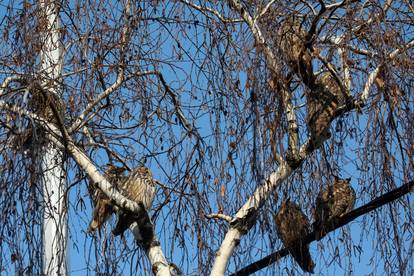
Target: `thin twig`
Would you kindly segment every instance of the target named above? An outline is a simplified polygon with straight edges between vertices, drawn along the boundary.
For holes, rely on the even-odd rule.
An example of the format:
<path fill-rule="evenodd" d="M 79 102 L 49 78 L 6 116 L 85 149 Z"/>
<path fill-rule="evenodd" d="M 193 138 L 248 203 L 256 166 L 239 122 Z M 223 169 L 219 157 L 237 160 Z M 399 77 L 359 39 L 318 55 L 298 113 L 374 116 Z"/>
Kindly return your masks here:
<path fill-rule="evenodd" d="M 209 16 L 205 13 L 211 13 L 224 23 L 235 23 L 242 22 L 242 20 L 240 19 L 230 19 L 226 18 L 216 10 L 212 9 L 213 8 L 204 7 L 197 5 L 187 0 L 181 0 L 179 1 L 187 5 L 192 8 L 193 8 L 199 11 L 208 17 Z"/>
<path fill-rule="evenodd" d="M 331 232 L 345 225 L 359 217 L 372 211 L 386 204 L 390 203 L 399 198 L 413 191 L 414 181 L 409 181 L 411 182 L 406 183 L 400 187 L 382 195 L 366 204 L 346 214 L 337 221 L 330 225 L 326 225 L 326 233 Z M 233 274 L 232 275 L 236 276 L 240 276 L 249 275 L 254 273 L 276 262 L 289 254 L 288 248 L 284 248 L 267 256 L 241 269 Z M 316 231 L 313 231 L 305 237 L 296 241 L 308 244 L 316 240 Z"/>

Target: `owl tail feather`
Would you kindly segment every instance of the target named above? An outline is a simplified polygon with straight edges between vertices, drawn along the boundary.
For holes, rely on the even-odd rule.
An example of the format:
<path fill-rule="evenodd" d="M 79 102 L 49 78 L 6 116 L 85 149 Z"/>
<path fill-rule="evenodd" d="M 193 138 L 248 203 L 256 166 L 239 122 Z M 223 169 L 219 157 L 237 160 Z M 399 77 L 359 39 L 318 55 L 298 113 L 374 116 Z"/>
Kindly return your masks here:
<path fill-rule="evenodd" d="M 302 270 L 310 273 L 314 273 L 314 269 L 315 265 L 310 254 L 308 245 L 299 245 L 294 247 L 289 251 L 295 260 L 300 266 Z"/>

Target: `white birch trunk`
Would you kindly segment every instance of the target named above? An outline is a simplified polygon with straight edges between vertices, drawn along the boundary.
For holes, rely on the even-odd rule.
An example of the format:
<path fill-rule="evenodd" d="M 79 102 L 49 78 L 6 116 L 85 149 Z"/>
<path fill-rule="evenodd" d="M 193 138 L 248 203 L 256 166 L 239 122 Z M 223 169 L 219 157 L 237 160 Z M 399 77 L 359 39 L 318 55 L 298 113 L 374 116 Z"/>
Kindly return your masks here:
<path fill-rule="evenodd" d="M 65 197 L 66 187 L 66 180 L 65 173 L 63 169 L 63 155 L 61 150 L 49 143 L 45 147 L 41 149 L 41 166 L 43 173 L 43 197 L 44 203 L 43 230 L 43 271 L 45 275 L 67 275 L 67 209 Z M 56 2 L 52 0 L 40 0 L 39 2 L 41 13 L 39 23 L 42 30 L 42 49 L 40 59 L 40 76 L 43 82 L 42 85 L 48 83 L 47 88 L 49 92 L 61 94 L 58 83 L 62 73 L 63 53 L 60 39 L 59 20 L 59 8 Z"/>

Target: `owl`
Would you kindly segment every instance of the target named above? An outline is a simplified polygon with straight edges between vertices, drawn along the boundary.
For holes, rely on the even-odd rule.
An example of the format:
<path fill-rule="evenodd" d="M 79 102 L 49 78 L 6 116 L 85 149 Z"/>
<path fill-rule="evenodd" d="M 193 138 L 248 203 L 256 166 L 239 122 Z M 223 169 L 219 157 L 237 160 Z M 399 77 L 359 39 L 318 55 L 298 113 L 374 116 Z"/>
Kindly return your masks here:
<path fill-rule="evenodd" d="M 91 182 L 89 183 L 88 189 L 95 207 L 94 208 L 92 216 L 92 220 L 89 226 L 88 231 L 93 232 L 98 229 L 100 229 L 103 225 L 111 216 L 114 212 L 114 206 L 110 198 L 107 196 L 98 188 Z M 109 164 L 107 170 L 105 171 L 105 175 L 108 181 L 117 188 L 118 182 L 123 181 L 126 177 L 122 174 L 127 170 L 123 167 L 119 167 Z"/>
<path fill-rule="evenodd" d="M 319 240 L 327 233 L 325 227 L 329 227 L 328 225 L 344 215 L 349 212 L 354 208 L 355 200 L 356 195 L 354 190 L 350 184 L 350 178 L 346 179 L 342 179 L 335 177 L 334 183 L 328 186 L 324 189 L 320 191 L 317 197 L 315 206 L 314 211 L 314 217 L 315 221 L 313 226 L 317 236 L 317 240 Z"/>
<path fill-rule="evenodd" d="M 310 254 L 308 244 L 305 244 L 297 240 L 304 237 L 310 233 L 310 224 L 305 214 L 301 211 L 300 207 L 289 200 L 284 201 L 274 218 L 276 224 L 278 236 L 283 242 L 284 246 L 288 248 L 291 255 L 304 271 L 312 273 L 315 265 Z"/>
<path fill-rule="evenodd" d="M 153 179 L 151 171 L 145 167 L 138 167 L 130 173 L 130 174 L 124 181 L 120 181 L 118 187 L 121 193 L 129 199 L 138 203 L 142 207 L 142 211 L 138 214 L 132 214 L 130 211 L 121 209 L 118 212 L 118 221 L 116 226 L 112 232 L 115 236 L 122 234 L 133 222 L 137 222 L 139 228 L 144 241 L 148 240 L 152 240 L 152 235 L 153 235 L 151 222 L 147 212 L 151 208 L 155 193 L 155 182 Z"/>
<path fill-rule="evenodd" d="M 112 183 L 119 192 L 127 198 L 139 204 L 146 211 L 142 211 L 138 214 L 134 214 L 117 206 L 99 189 L 95 188 L 91 193 L 95 203 L 92 220 L 88 230 L 92 232 L 101 228 L 104 223 L 108 220 L 113 213 L 117 213 L 118 219 L 116 226 L 111 232 L 116 236 L 122 234 L 133 222 L 137 222 L 143 239 L 152 239 L 153 231 L 148 231 L 148 227 L 152 227 L 147 211 L 151 208 L 153 199 L 155 194 L 155 183 L 152 177 L 151 171 L 145 167 L 139 167 L 135 169 L 127 176 L 123 175 L 125 168 L 117 167 L 110 165 L 106 172 L 107 179 Z"/>
<path fill-rule="evenodd" d="M 315 83 L 306 94 L 307 99 L 308 113 L 307 120 L 308 128 L 313 139 L 317 139 L 322 137 L 329 138 L 330 136 L 329 130 L 330 124 L 335 117 L 335 113 L 339 105 L 344 103 L 345 100 L 338 84 L 330 72 L 325 72 L 319 75 Z"/>
<path fill-rule="evenodd" d="M 288 64 L 292 70 L 294 72 L 307 84 L 313 80 L 312 56 L 306 47 L 306 37 L 307 33 L 304 28 L 302 23 L 299 18 L 292 17 L 288 19 L 282 23 L 278 30 L 278 34 L 280 41 L 279 45 L 282 52 L 287 61 Z"/>

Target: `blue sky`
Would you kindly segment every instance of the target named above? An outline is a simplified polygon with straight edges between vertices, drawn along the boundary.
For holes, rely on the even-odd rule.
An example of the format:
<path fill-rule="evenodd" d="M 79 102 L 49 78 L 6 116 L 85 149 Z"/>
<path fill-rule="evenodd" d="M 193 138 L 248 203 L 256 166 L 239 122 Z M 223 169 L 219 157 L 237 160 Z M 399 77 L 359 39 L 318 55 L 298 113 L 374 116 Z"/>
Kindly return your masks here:
<path fill-rule="evenodd" d="M 134 32 L 134 47 L 143 57 L 139 64 L 141 70 L 152 69 L 156 66 L 162 73 L 182 104 L 185 117 L 198 130 L 206 144 L 206 160 L 210 149 L 213 154 L 203 169 L 191 171 L 193 184 L 205 195 L 199 204 L 196 199 L 173 195 L 167 206 L 161 210 L 156 219 L 157 233 L 167 258 L 182 267 L 185 273 L 194 273 L 197 268 L 197 245 L 195 221 L 190 215 L 197 213 L 198 206 L 208 206 L 206 211 L 214 213 L 223 205 L 224 211 L 231 215 L 236 211 L 257 186 L 257 177 L 245 166 L 250 163 L 253 146 L 253 123 L 255 118 L 250 100 L 250 90 L 245 87 L 248 68 L 234 64 L 235 70 L 230 72 L 216 72 L 220 65 L 231 65 L 230 55 L 245 50 L 247 46 L 239 43 L 251 35 L 244 27 L 229 28 L 227 33 L 214 32 L 214 26 L 208 33 L 199 25 L 180 29 L 165 21 L 162 25 L 148 19 L 149 28 L 147 33 Z M 174 121 L 176 117 L 171 99 L 156 83 L 142 87 L 152 89 L 144 92 L 130 84 L 111 99 L 115 102 L 121 97 L 130 98 L 131 102 L 119 110 L 109 111 L 103 118 L 108 119 L 118 118 L 127 107 L 134 119 L 123 124 L 124 127 L 136 124 L 146 109 L 156 112 L 157 105 L 164 114 L 149 118 L 146 128 L 141 126 L 135 131 L 119 131 L 114 135 L 124 134 L 141 142 L 137 145 L 126 139 L 127 149 L 114 145 L 129 161 L 132 167 L 144 156 L 155 177 L 170 187 L 183 188 L 186 193 L 191 194 L 191 181 L 184 179 L 182 171 L 196 164 L 197 154 L 190 157 L 196 140 L 194 136 L 187 138 L 185 128 Z M 149 268 L 147 261 L 143 267 L 135 268 L 135 261 L 142 259 L 142 252 L 136 250 L 129 232 L 126 236 L 126 244 L 119 238 L 109 239 L 109 225 L 100 239 L 95 242 L 86 232 L 92 209 L 84 181 L 71 188 L 69 200 L 70 250 L 70 275 L 94 275 L 95 263 L 102 269 L 106 258 L 117 262 L 119 272 L 126 276 L 131 271 L 142 271 Z M 364 218 L 359 218 L 343 228 L 332 233 L 321 242 L 311 244 L 311 253 L 316 263 L 316 273 L 322 275 L 385 275 L 378 246 L 379 237 L 368 230 L 374 222 L 371 216 L 388 215 L 388 205 Z M 334 133 L 333 137 L 324 147 L 329 160 L 337 160 L 342 177 L 352 177 L 352 184 L 358 195 L 356 208 L 390 187 L 382 185 L 380 176 L 369 184 L 379 188 L 367 191 L 365 186 L 373 173 L 357 169 L 364 166 L 358 159 L 364 152 L 364 136 L 351 138 L 349 133 Z M 265 213 L 257 225 L 244 239 L 229 266 L 229 272 L 242 267 L 271 253 L 281 247 L 273 228 L 265 223 Z M 323 160 L 319 157 L 311 160 L 314 166 L 307 164 L 289 180 L 289 191 L 310 217 L 313 200 L 306 197 L 305 190 L 316 189 L 320 183 L 326 183 L 328 176 L 320 174 Z M 178 9 L 174 4 L 161 4 L 159 8 L 147 12 L 144 16 L 162 19 L 184 17 L 190 11 Z M 206 228 L 204 237 L 211 240 L 212 251 L 217 250 L 227 227 L 212 221 L 203 223 Z M 262 155 L 256 162 L 262 167 L 265 177 L 275 169 L 275 163 L 269 164 L 270 148 L 263 143 Z M 353 114 L 344 121 L 358 124 L 363 134 L 372 122 L 365 109 L 361 114 Z M 282 274 L 288 274 L 288 270 L 294 269 L 294 274 L 301 274 L 300 268 L 292 263 L 292 259 L 288 256 L 273 266 Z M 99 22 L 85 20 L 76 23 L 81 34 L 93 33 L 101 27 Z M 180 238 L 174 237 L 174 226 L 188 228 L 183 234 L 187 251 L 180 246 Z M 95 162 L 101 166 L 107 163 L 107 156 L 102 149 L 92 153 Z M 341 147 L 337 145 L 343 141 L 346 153 L 338 160 L 329 153 L 329 146 L 334 145 L 340 148 L 333 153 L 341 153 Z M 162 41 L 158 50 L 138 40 L 144 36 Z M 214 48 L 209 44 L 198 47 L 198 43 L 205 41 L 212 43 L 214 39 L 220 38 L 224 41 L 228 36 L 233 39 Z M 223 89 L 234 83 L 237 75 L 240 82 L 234 89 L 234 93 L 240 92 L 240 96 L 228 96 Z M 409 250 L 410 232 L 402 232 L 401 224 L 396 231 L 401 231 L 404 243 L 404 250 Z M 406 174 L 397 168 L 394 172 L 394 180 L 397 185 L 401 184 Z M 119 2 L 112 2 L 112 7 L 108 8 L 114 18 L 119 18 Z M 402 210 L 397 216 L 402 224 L 410 217 L 398 204 L 393 207 Z M 264 212 L 273 212 L 278 208 L 270 199 L 263 208 Z M 402 160 L 396 145 L 392 144 L 390 148 L 398 163 Z M 211 50 L 216 60 L 203 60 L 204 54 Z M 165 197 L 160 190 L 154 206 L 159 206 Z M 171 216 L 182 215 L 182 224 L 175 225 Z M 68 180 L 74 180 L 76 170 L 71 166 Z M 156 62 L 158 57 L 170 59 L 171 63 Z M 78 53 L 74 47 L 67 54 L 67 58 Z M 263 102 L 267 102 L 265 92 L 258 91 Z M 265 269 L 256 275 L 269 275 L 271 270 Z M 231 150 L 232 141 L 240 147 L 236 150 Z M 67 84 L 78 88 L 76 83 L 69 79 Z M 228 153 L 232 154 L 234 165 L 227 159 Z M 171 147 L 173 143 L 183 139 L 184 143 Z M 90 61 L 94 58 L 93 49 L 89 49 Z M 91 94 L 99 92 L 101 88 L 97 85 Z M 373 150 L 377 145 L 367 145 L 366 149 Z M 130 249 L 127 253 L 121 252 L 125 245 Z M 238 133 L 233 137 L 228 135 L 232 130 Z M 252 54 L 244 54 L 245 59 L 252 58 Z M 407 201 L 412 206 L 412 194 Z M 266 75 L 259 83 L 266 82 Z M 138 93 L 139 101 L 133 100 Z M 66 13 L 63 20 L 69 20 Z M 174 122 L 172 128 L 167 122 Z M 262 126 L 261 131 L 266 132 L 266 128 Z M 297 113 L 304 114 L 303 108 Z M 108 82 L 114 78 L 110 74 Z M 408 267 L 413 267 L 413 259 Z M 211 179 L 207 177 L 210 169 Z M 214 179 L 222 181 L 215 184 Z M 108 20 L 109 25 L 116 24 Z M 172 162 L 175 157 L 178 164 Z M 0 74 L 2 80 L 5 74 Z"/>

